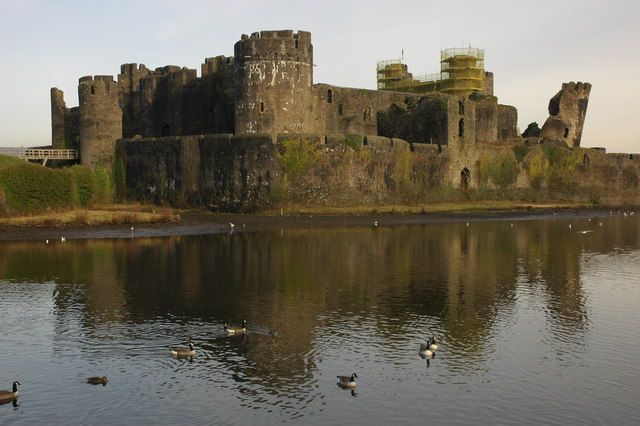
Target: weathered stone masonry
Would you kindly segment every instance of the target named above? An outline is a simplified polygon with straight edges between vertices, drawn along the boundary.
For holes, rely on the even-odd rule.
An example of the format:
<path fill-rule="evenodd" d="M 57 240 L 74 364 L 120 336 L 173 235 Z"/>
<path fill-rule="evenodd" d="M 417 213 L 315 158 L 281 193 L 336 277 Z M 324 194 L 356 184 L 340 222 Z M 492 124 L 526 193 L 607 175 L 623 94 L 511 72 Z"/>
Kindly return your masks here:
<path fill-rule="evenodd" d="M 546 146 L 579 148 L 591 85 L 587 83 L 565 83 L 549 104 L 549 117 L 539 132 L 523 139 L 517 127 L 517 109 L 500 103 L 493 93 L 494 79 L 491 72 L 485 72 L 484 90 L 465 96 L 436 93 L 426 95 L 341 87 L 313 82 L 313 49 L 310 32 L 285 30 L 244 34 L 235 45 L 233 57 L 218 56 L 205 59 L 199 77 L 196 70 L 170 65 L 152 70 L 134 63 L 122 65 L 116 83 L 111 76 L 81 77 L 79 84 L 79 108 L 66 108 L 61 90 L 51 89 L 53 147 L 80 148 L 81 162 L 91 166 L 110 166 L 115 160 L 126 171 L 125 193 L 129 199 L 212 206 L 225 210 L 253 209 L 283 200 L 337 205 L 349 203 L 428 202 L 444 188 L 526 188 L 562 179 L 601 189 L 600 178 L 637 192 L 639 156 L 630 154 L 616 156 L 588 150 L 563 153 L 562 158 L 581 159 L 577 170 L 573 160 L 561 178 L 549 162 L 555 159 Z M 305 173 L 287 171 L 286 155 L 305 162 Z M 505 169 L 512 174 L 507 180 Z"/>

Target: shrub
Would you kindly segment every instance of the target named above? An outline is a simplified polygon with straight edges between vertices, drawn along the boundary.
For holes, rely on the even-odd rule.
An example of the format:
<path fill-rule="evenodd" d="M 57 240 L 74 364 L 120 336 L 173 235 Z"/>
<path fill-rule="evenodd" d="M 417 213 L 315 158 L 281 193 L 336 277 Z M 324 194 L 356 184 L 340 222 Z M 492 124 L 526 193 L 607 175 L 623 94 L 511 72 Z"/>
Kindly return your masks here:
<path fill-rule="evenodd" d="M 517 163 L 510 155 L 504 155 L 494 158 L 484 158 L 480 163 L 480 174 L 483 181 L 491 180 L 493 184 L 502 189 L 506 189 L 516 181 L 519 171 Z"/>
<path fill-rule="evenodd" d="M 94 170 L 79 165 L 64 169 L 52 169 L 29 163 L 21 160 L 15 161 L 0 157 L 0 193 L 4 195 L 0 199 L 0 212 L 8 214 L 34 212 L 52 209 L 62 209 L 76 207 L 89 207 L 94 201 L 107 202 L 112 201 L 111 195 L 113 192 L 108 174 L 103 170 L 98 169 Z"/>
<path fill-rule="evenodd" d="M 513 147 L 514 156 L 518 162 L 522 162 L 528 153 L 529 152 L 529 148 L 527 146 L 523 145 L 517 145 Z"/>
<path fill-rule="evenodd" d="M 282 151 L 277 153 L 277 156 L 282 165 L 284 172 L 288 174 L 295 174 L 303 172 L 308 168 L 315 159 L 317 147 L 307 139 L 289 139 L 281 142 Z"/>
<path fill-rule="evenodd" d="M 361 135 L 355 134 L 347 134 L 345 137 L 345 143 L 346 145 L 351 147 L 354 151 L 360 151 L 363 145 L 364 139 L 365 138 Z"/>

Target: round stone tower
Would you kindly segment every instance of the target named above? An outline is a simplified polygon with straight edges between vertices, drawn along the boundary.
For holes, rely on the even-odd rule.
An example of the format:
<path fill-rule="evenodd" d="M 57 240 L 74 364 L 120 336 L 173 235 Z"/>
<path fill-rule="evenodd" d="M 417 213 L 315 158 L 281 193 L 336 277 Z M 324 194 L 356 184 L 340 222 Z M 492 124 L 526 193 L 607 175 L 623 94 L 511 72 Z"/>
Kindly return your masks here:
<path fill-rule="evenodd" d="M 238 80 L 236 96 L 235 125 L 235 132 L 266 133 L 308 133 L 312 131 L 311 108 L 312 108 L 313 52 L 310 32 L 284 30 L 282 31 L 263 31 L 250 36 L 244 35 L 235 45 L 234 52 L 238 73 Z"/>
<path fill-rule="evenodd" d="M 115 142 L 118 138 L 122 138 L 122 113 L 119 103 L 118 87 L 112 76 L 80 77 L 79 84 L 79 119 L 80 153 L 81 164 L 93 167 L 97 165 L 110 166 L 113 159 Z"/>

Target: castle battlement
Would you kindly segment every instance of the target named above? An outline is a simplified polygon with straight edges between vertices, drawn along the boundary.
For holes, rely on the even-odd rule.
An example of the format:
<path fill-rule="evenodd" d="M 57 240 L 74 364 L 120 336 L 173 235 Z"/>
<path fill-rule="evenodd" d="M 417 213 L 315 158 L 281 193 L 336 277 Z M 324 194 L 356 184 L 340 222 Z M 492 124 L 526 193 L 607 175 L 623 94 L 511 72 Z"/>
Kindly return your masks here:
<path fill-rule="evenodd" d="M 273 60 L 292 61 L 312 64 L 313 60 L 313 53 L 311 41 L 311 33 L 304 31 L 282 30 L 284 31 L 265 31 L 253 33 L 250 37 L 244 34 L 234 47 L 234 54 L 236 61 L 239 65 L 247 61 Z"/>

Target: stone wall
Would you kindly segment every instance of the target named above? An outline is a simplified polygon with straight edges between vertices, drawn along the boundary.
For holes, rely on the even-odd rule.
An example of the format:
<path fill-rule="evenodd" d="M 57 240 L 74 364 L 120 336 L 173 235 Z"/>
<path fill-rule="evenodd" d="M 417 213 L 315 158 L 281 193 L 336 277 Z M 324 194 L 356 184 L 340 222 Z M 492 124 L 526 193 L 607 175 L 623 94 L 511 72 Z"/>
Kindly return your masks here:
<path fill-rule="evenodd" d="M 302 31 L 295 33 L 289 29 L 284 31 L 263 31 L 250 36 L 245 35 L 235 44 L 234 51 L 238 81 L 236 93 L 235 127 L 237 133 L 249 132 L 254 133 L 266 132 L 274 135 L 281 132 L 290 133 L 311 132 L 313 128 L 311 113 L 311 88 L 313 81 L 313 50 L 310 33 Z"/>
<path fill-rule="evenodd" d="M 110 168 L 114 154 L 114 145 L 116 140 L 122 137 L 122 112 L 119 105 L 118 83 L 114 82 L 112 76 L 90 76 L 79 79 L 79 124 L 80 156 L 81 164 L 90 166 L 103 165 Z"/>
<path fill-rule="evenodd" d="M 79 111 L 78 107 L 72 108 L 67 108 L 64 99 L 64 92 L 56 88 L 51 88 L 51 106 L 52 128 L 52 137 L 51 144 L 54 149 L 80 149 L 79 132 Z"/>
<path fill-rule="evenodd" d="M 564 141 L 569 147 L 579 147 L 581 139 L 584 123 L 591 87 L 589 83 L 578 82 L 578 83 L 571 82 L 569 83 L 563 83 L 561 90 L 549 101 L 549 117 L 544 124 L 541 130 L 541 137 L 550 140 Z"/>
<path fill-rule="evenodd" d="M 496 97 L 488 95 L 484 95 L 480 93 L 477 93 L 470 96 L 470 99 L 474 100 L 476 113 L 475 118 L 475 132 L 476 142 L 495 143 L 498 139 L 498 102 Z"/>
<path fill-rule="evenodd" d="M 518 130 L 518 120 L 517 109 L 512 106 L 498 104 L 498 117 L 497 124 L 498 140 L 504 142 L 517 142 L 521 139 Z"/>
<path fill-rule="evenodd" d="M 181 205 L 199 205 L 222 211 L 253 211 L 284 203 L 307 203 L 311 205 L 348 205 L 393 202 L 412 202 L 429 199 L 429 193 L 445 185 L 444 178 L 448 161 L 447 150 L 434 145 L 414 146 L 403 140 L 372 136 L 360 137 L 360 144 L 353 144 L 344 134 L 332 138 L 314 134 L 280 134 L 274 144 L 271 135 L 251 134 L 235 135 L 219 134 L 202 136 L 137 139 L 122 139 L 117 142 L 118 161 L 123 161 L 126 178 L 125 198 L 134 201 L 148 201 Z"/>
<path fill-rule="evenodd" d="M 313 93 L 312 115 L 313 119 L 313 132 L 322 134 L 341 133 L 345 134 L 350 133 L 372 135 L 378 135 L 378 114 L 389 109 L 392 104 L 405 105 L 408 99 L 419 99 L 421 95 L 416 95 L 397 92 L 370 90 L 364 89 L 345 88 L 324 84 L 315 84 L 312 89 Z"/>

